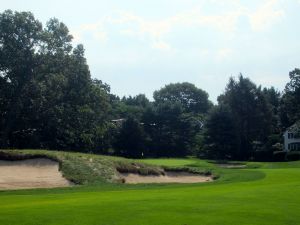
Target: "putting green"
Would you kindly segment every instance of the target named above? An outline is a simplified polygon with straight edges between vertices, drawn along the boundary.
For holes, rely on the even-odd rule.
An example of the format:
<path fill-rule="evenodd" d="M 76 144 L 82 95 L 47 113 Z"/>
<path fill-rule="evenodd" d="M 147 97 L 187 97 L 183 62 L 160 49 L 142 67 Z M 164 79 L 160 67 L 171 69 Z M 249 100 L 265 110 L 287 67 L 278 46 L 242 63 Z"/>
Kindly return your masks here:
<path fill-rule="evenodd" d="M 45 190 L 32 190 L 0 192 L 0 225 L 46 225 L 50 224 L 57 225 L 272 225 L 300 225 L 300 162 L 294 163 L 259 163 L 257 169 L 218 169 L 222 177 L 217 181 L 212 183 L 192 184 L 120 185 L 106 184 L 73 188 Z M 144 162 L 153 164 L 178 166 L 189 165 L 202 167 L 208 163 L 204 161 L 193 159 L 168 159 L 164 160 L 145 160 Z"/>

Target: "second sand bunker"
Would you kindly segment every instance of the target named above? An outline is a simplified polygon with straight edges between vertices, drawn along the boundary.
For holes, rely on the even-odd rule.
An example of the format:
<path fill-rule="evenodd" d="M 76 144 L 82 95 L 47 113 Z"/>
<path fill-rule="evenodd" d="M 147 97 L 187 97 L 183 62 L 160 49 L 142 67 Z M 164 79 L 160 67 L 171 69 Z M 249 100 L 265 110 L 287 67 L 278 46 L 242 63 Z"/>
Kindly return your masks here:
<path fill-rule="evenodd" d="M 122 179 L 123 177 L 125 183 L 133 184 L 144 183 L 199 183 L 212 181 L 214 179 L 210 176 L 206 176 L 197 174 L 195 174 L 184 172 L 166 172 L 165 175 L 155 176 L 157 175 L 146 175 L 148 176 L 138 174 L 128 173 L 122 173 Z"/>

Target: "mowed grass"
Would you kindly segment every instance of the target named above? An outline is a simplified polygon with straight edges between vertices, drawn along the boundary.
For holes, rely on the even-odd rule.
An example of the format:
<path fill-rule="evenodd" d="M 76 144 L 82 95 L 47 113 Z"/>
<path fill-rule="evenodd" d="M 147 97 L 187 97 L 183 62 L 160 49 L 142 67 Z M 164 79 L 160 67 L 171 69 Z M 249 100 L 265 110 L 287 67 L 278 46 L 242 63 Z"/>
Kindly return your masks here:
<path fill-rule="evenodd" d="M 149 159 L 141 160 L 139 161 L 155 165 L 164 166 L 178 167 L 192 165 L 200 161 L 201 160 L 192 159 L 193 158 L 189 159 Z"/>
<path fill-rule="evenodd" d="M 300 224 L 300 162 L 291 163 L 255 163 L 255 169 L 225 169 L 215 168 L 222 176 L 215 182 L 199 184 L 126 185 L 116 184 L 85 186 L 73 188 L 46 190 L 35 190 L 0 192 L 0 225 L 46 225 L 50 224 L 57 225 L 296 225 Z M 212 168 L 215 166 L 203 160 L 191 159 L 171 159 L 153 160 L 142 160 L 149 164 L 161 165 L 171 167 L 189 166 L 202 167 L 206 165 Z"/>

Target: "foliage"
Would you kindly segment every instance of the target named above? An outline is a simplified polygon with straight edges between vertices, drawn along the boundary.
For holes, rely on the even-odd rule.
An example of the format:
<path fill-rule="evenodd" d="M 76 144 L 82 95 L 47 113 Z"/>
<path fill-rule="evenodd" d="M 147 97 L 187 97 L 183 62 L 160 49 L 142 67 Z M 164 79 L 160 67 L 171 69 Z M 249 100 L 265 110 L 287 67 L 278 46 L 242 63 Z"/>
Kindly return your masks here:
<path fill-rule="evenodd" d="M 146 143 L 146 135 L 144 132 L 143 128 L 140 124 L 136 119 L 130 117 L 124 122 L 123 123 L 121 128 L 119 132 L 116 137 L 116 141 L 114 145 L 114 146 L 116 150 L 116 154 L 119 155 L 131 158 L 141 158 L 147 155 L 145 143 Z"/>
<path fill-rule="evenodd" d="M 287 153 L 286 151 L 277 151 L 273 152 L 273 159 L 275 162 L 286 161 L 286 157 Z"/>
<path fill-rule="evenodd" d="M 194 149 L 199 146 L 197 142 L 202 128 L 204 116 L 212 105 L 208 99 L 207 93 L 200 89 L 199 89 L 192 84 L 186 82 L 184 83 L 179 83 L 167 85 L 163 88 L 154 92 L 154 102 L 152 107 L 148 107 L 144 114 L 142 122 L 145 124 L 145 130 L 151 138 L 152 142 L 150 146 L 150 151 L 152 152 L 152 156 L 185 156 L 197 151 Z"/>
<path fill-rule="evenodd" d="M 297 69 L 295 69 L 289 73 L 290 80 L 286 85 L 284 93 L 281 100 L 281 118 L 284 128 L 286 128 L 292 125 L 298 120 L 300 120 L 300 69 L 295 68 Z"/>
<path fill-rule="evenodd" d="M 204 91 L 200 89 L 199 89 L 194 85 L 190 83 L 185 82 L 183 83 L 178 83 L 166 85 L 165 87 L 157 91 L 155 91 L 153 96 L 157 104 L 165 103 L 166 102 L 170 102 L 174 104 L 176 103 L 180 104 L 185 112 L 190 113 L 190 112 L 195 113 L 205 113 L 208 111 L 212 104 L 208 99 L 208 94 Z"/>
<path fill-rule="evenodd" d="M 237 81 L 232 78 L 230 79 L 225 91 L 225 93 L 218 98 L 219 104 L 227 105 L 231 111 L 236 123 L 236 129 L 235 133 L 239 134 L 238 135 L 238 145 L 236 155 L 236 159 L 248 159 L 253 157 L 254 148 L 253 143 L 264 143 L 268 140 L 268 136 L 271 134 L 272 120 L 272 112 L 266 99 L 266 98 L 262 92 L 261 87 L 258 87 L 252 82 L 247 78 L 244 78 L 241 74 Z"/>
<path fill-rule="evenodd" d="M 209 158 L 222 159 L 233 159 L 237 158 L 237 154 L 238 144 L 239 141 L 236 126 L 235 119 L 232 114 L 228 106 L 224 105 L 220 105 L 213 108 L 210 113 L 206 121 L 206 127 L 204 135 L 205 139 L 204 140 L 205 145 L 204 146 L 204 151 L 201 153 L 205 156 Z"/>
<path fill-rule="evenodd" d="M 300 160 L 300 152 L 298 151 L 290 151 L 292 152 L 288 152 L 286 156 L 286 159 L 289 161 L 295 161 Z"/>
<path fill-rule="evenodd" d="M 280 134 L 282 131 L 282 125 L 280 119 L 280 109 L 281 93 L 273 87 L 269 88 L 263 88 L 262 92 L 265 97 L 265 98 L 272 113 L 271 130 L 272 133 L 275 134 Z"/>
<path fill-rule="evenodd" d="M 49 20 L 44 29 L 41 23 L 29 12 L 13 12 L 8 10 L 0 14 L 0 83 L 1 87 L 0 96 L 2 106 L 0 110 L 1 118 L 0 147 L 24 148 L 28 147 L 39 148 L 80 150 L 85 151 L 99 147 L 100 139 L 104 132 L 107 115 L 109 108 L 107 94 L 98 81 L 92 80 L 84 54 L 84 49 L 81 44 L 73 48 L 71 43 L 72 39 L 67 27 L 56 19 Z"/>

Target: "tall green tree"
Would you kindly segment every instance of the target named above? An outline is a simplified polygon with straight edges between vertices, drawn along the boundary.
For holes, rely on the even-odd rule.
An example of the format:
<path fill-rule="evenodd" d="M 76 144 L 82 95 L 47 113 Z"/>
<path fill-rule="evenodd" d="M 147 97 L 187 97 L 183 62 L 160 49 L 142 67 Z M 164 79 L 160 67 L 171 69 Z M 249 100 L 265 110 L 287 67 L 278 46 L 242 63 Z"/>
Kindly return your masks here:
<path fill-rule="evenodd" d="M 289 73 L 290 80 L 286 85 L 282 98 L 280 108 L 281 121 L 284 128 L 286 128 L 290 126 L 299 120 L 300 120 L 300 69 L 295 68 L 297 69 L 295 69 Z"/>
<path fill-rule="evenodd" d="M 135 118 L 130 117 L 123 123 L 118 135 L 117 136 L 116 141 L 114 144 L 114 146 L 116 150 L 116 154 L 119 155 L 132 158 L 142 158 L 147 155 L 147 151 L 146 144 L 147 138 L 142 126 L 141 126 L 140 122 L 135 119 Z"/>
<path fill-rule="evenodd" d="M 155 91 L 153 96 L 156 104 L 164 103 L 165 102 L 180 103 L 185 112 L 190 113 L 205 113 L 211 108 L 212 104 L 208 99 L 208 94 L 203 90 L 198 88 L 193 84 L 186 82 L 182 83 L 178 83 L 166 85 L 165 87 L 157 91 Z"/>
<path fill-rule="evenodd" d="M 145 129 L 152 139 L 152 143 L 150 148 L 152 153 L 156 156 L 185 156 L 194 152 L 197 146 L 195 143 L 197 136 L 201 130 L 205 115 L 212 104 L 208 99 L 208 94 L 202 90 L 189 83 L 178 83 L 174 84 L 170 84 L 159 90 L 154 92 L 154 102 L 152 106 L 148 108 L 143 117 L 143 122 L 145 125 Z"/>
<path fill-rule="evenodd" d="M 225 93 L 218 98 L 219 104 L 227 105 L 231 111 L 236 121 L 237 127 L 237 132 L 239 135 L 239 144 L 237 158 L 242 160 L 248 159 L 253 156 L 254 152 L 254 143 L 265 143 L 267 140 L 271 132 L 272 118 L 272 112 L 270 106 L 262 92 L 261 87 L 258 87 L 252 82 L 247 78 L 244 78 L 241 74 L 237 80 L 230 78 L 229 82 L 225 90 Z"/>
<path fill-rule="evenodd" d="M 281 93 L 273 87 L 269 88 L 264 88 L 262 91 L 271 109 L 272 113 L 272 133 L 279 133 L 281 132 L 280 113 L 280 109 Z"/>
<path fill-rule="evenodd" d="M 238 154 L 239 141 L 237 126 L 236 121 L 231 111 L 227 105 L 220 105 L 213 108 L 210 112 L 207 119 L 205 124 L 204 141 L 204 149 L 198 153 L 200 157 L 205 157 L 219 159 L 236 159 Z"/>
<path fill-rule="evenodd" d="M 152 142 L 150 148 L 153 156 L 183 156 L 187 154 L 187 146 L 185 146 L 185 141 L 188 136 L 183 136 L 181 135 L 183 131 L 182 126 L 181 118 L 182 114 L 182 108 L 180 104 L 173 104 L 169 102 L 165 102 L 156 106 L 157 107 L 149 108 L 148 110 L 144 115 L 143 121 L 145 128 L 146 132 L 150 135 Z"/>
<path fill-rule="evenodd" d="M 0 76 L 2 89 L 1 93 L 3 102 L 1 109 L 1 113 L 3 116 L 1 120 L 1 132 L 0 137 L 2 146 L 6 146 L 10 145 L 10 137 L 13 132 L 21 132 L 31 128 L 25 129 L 23 123 L 22 114 L 24 98 L 27 94 L 26 92 L 32 84 L 32 80 L 34 79 L 36 69 L 38 65 L 35 52 L 39 49 L 42 33 L 42 24 L 29 12 L 12 12 L 11 10 L 7 10 L 0 14 Z"/>
<path fill-rule="evenodd" d="M 56 19 L 49 20 L 44 29 L 41 23 L 29 12 L 13 12 L 8 10 L 0 14 L 0 81 L 1 89 L 0 93 L 1 105 L 0 114 L 2 115 L 0 121 L 1 126 L 0 135 L 1 147 L 14 147 L 23 148 L 27 147 L 59 149 L 71 149 L 89 151 L 96 148 L 101 149 L 101 141 L 107 125 L 107 117 L 109 109 L 108 94 L 101 81 L 92 80 L 84 54 L 84 49 L 82 45 L 72 46 L 72 38 L 67 27 Z"/>
<path fill-rule="evenodd" d="M 147 107 L 150 107 L 151 104 L 147 97 L 143 94 L 141 94 L 134 96 L 124 97 L 119 101 L 118 110 L 118 118 L 124 118 L 133 117 L 138 120 L 140 121 L 144 112 Z"/>

